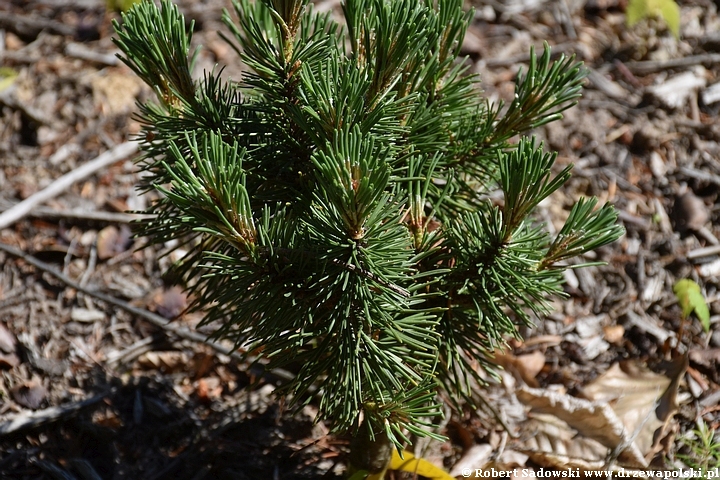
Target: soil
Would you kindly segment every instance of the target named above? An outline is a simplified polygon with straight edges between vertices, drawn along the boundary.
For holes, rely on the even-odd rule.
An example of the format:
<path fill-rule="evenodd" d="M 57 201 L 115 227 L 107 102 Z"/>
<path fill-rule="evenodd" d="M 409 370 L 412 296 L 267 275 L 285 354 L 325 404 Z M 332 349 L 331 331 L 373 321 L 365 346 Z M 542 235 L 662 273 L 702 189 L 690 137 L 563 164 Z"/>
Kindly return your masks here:
<path fill-rule="evenodd" d="M 575 54 L 591 70 L 582 99 L 558 121 L 532 132 L 559 154 L 557 168 L 574 162 L 573 178 L 540 209 L 540 216 L 557 229 L 578 196 L 595 196 L 616 206 L 627 235 L 587 258 L 607 264 L 569 272 L 565 289 L 569 298 L 556 302 L 556 313 L 521 332 L 526 341 L 512 341 L 500 363 L 526 386 L 582 396 L 583 389 L 620 362 L 663 372 L 672 360 L 687 359 L 676 385 L 679 405 L 667 421 L 668 441 L 653 453 L 656 459 L 684 452 L 680 438 L 701 419 L 714 430 L 720 425 L 720 256 L 720 202 L 720 122 L 720 48 L 718 4 L 710 0 L 680 1 L 681 35 L 676 39 L 659 18 L 643 20 L 631 27 L 626 25 L 625 0 L 474 0 L 475 14 L 462 50 L 473 70 L 481 75 L 485 95 L 493 101 L 512 99 L 513 81 L 533 44 L 539 52 L 547 40 L 555 54 Z M 285 372 L 265 373 L 233 358 L 221 345 L 206 345 L 196 329 L 200 315 L 186 313 L 187 297 L 162 275 L 173 258 L 160 247 L 140 248 L 145 240 L 132 237 L 127 211 L 141 210 L 148 201 L 134 190 L 139 175 L 129 155 L 79 181 L 0 230 L 0 243 L 18 251 L 0 250 L 0 479 L 338 479 L 344 476 L 349 439 L 328 434 L 324 424 L 313 422 L 316 411 L 312 401 L 298 412 L 272 395 L 273 385 Z M 111 21 L 120 19 L 102 0 L 0 0 L 0 211 L 4 211 L 138 133 L 135 102 L 153 95 L 114 55 Z M 422 444 L 424 456 L 450 470 L 477 445 L 490 445 L 497 455 L 502 450 L 525 451 L 523 435 L 508 435 L 495 413 L 521 431 L 497 385 L 488 386 L 487 398 L 501 398 L 495 407 L 450 412 L 440 432 L 450 437 L 446 443 Z M 193 43 L 202 45 L 197 70 L 227 64 L 225 75 L 238 78 L 243 70 L 236 55 L 218 35 L 224 0 L 180 1 L 185 18 L 195 20 Z M 698 283 L 711 312 L 708 332 L 695 317 L 685 320 L 672 287 L 682 278 Z M 324 0 L 315 7 L 338 12 L 337 0 Z M 526 456 L 523 465 L 544 466 L 541 459 Z M 100 292 L 118 300 L 114 305 L 92 293 Z"/>

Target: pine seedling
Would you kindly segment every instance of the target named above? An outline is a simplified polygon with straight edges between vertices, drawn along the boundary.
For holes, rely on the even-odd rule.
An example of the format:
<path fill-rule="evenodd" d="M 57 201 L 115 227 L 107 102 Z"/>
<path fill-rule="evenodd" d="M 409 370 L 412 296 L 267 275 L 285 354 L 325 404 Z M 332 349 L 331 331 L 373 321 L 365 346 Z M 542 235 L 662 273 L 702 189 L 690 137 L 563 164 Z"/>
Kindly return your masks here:
<path fill-rule="evenodd" d="M 586 71 L 571 57 L 552 61 L 548 46 L 539 57 L 532 51 L 529 67 L 518 75 L 515 98 L 507 107 L 483 100 L 477 79 L 457 57 L 472 13 L 462 11 L 462 0 L 346 0 L 343 4 L 344 23 L 336 23 L 328 13 L 316 13 L 307 0 L 234 0 L 234 14 L 225 11 L 226 41 L 237 51 L 248 71 L 238 82 L 222 79 L 219 71 L 208 72 L 197 82 L 191 75 L 190 29 L 176 7 L 165 0 L 158 6 L 147 0 L 133 7 L 115 27 L 122 60 L 156 91 L 157 100 L 140 105 L 142 190 L 158 194 L 139 230 L 158 244 L 173 240 L 191 252 L 173 268 L 194 295 L 193 308 L 204 313 L 203 325 L 214 327 L 214 338 L 227 340 L 269 369 L 283 367 L 295 373 L 278 391 L 296 402 L 308 402 L 310 390 L 319 392 L 318 416 L 336 432 L 351 432 L 358 440 L 352 457 L 356 467 L 376 474 L 389 464 L 389 446 L 401 449 L 411 435 L 439 437 L 431 428 L 442 412 L 436 400 L 439 389 L 455 399 L 470 397 L 470 380 L 496 368 L 488 354 L 521 326 L 549 312 L 552 297 L 562 296 L 563 270 L 583 265 L 567 261 L 615 240 L 623 233 L 612 206 L 596 207 L 596 199 L 579 200 L 559 234 L 553 236 L 531 216 L 536 206 L 569 179 L 570 166 L 553 175 L 554 154 L 545 152 L 542 144 L 521 134 L 556 119 L 578 99 Z M 489 200 L 487 193 L 499 189 L 504 193 L 500 206 Z"/>

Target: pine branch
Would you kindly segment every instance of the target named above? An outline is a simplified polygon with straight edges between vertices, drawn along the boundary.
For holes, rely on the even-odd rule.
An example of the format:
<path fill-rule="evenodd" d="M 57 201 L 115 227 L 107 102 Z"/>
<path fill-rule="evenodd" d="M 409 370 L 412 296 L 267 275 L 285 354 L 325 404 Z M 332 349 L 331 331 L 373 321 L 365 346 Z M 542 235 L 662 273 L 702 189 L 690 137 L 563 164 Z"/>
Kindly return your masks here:
<path fill-rule="evenodd" d="M 183 17 L 176 6 L 164 0 L 160 9 L 148 2 L 142 2 L 134 6 L 133 13 L 122 14 L 123 26 L 114 20 L 113 25 L 118 35 L 113 40 L 126 56 L 119 56 L 120 60 L 127 65 L 146 83 L 153 88 L 165 107 L 169 109 L 178 109 L 182 101 L 189 101 L 194 98 L 195 88 L 191 75 L 191 62 L 188 56 L 193 27 L 192 21 L 187 32 Z"/>
<path fill-rule="evenodd" d="M 563 54 L 557 61 L 551 63 L 551 49 L 546 43 L 543 54 L 539 59 L 531 47 L 529 70 L 524 75 L 521 70 L 516 81 L 515 96 L 504 116 L 499 121 L 491 141 L 495 143 L 502 142 L 515 135 L 562 118 L 561 112 L 575 105 L 581 94 L 582 83 L 587 75 L 587 71 L 580 62 L 575 62 L 575 55 L 568 58 Z"/>

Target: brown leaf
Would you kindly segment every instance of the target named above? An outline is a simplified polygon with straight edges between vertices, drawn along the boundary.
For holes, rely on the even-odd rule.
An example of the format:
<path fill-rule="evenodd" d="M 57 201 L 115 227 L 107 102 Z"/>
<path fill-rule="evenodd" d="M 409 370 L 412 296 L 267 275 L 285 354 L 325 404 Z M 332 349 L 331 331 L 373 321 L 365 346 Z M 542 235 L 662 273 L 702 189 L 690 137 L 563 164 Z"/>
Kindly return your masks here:
<path fill-rule="evenodd" d="M 599 459 L 607 450 L 598 449 L 597 442 L 605 448 L 612 450 L 623 444 L 628 443 L 620 454 L 619 459 L 625 466 L 647 466 L 643 456 L 634 443 L 628 442 L 630 433 L 610 406 L 602 401 L 591 401 L 570 396 L 559 392 L 524 387 L 516 393 L 519 400 L 532 408 L 533 418 L 538 423 L 533 430 L 546 432 L 544 436 L 534 436 L 538 443 L 537 447 L 530 450 L 570 454 L 574 458 Z M 575 433 L 572 429 L 576 430 L 582 437 L 577 439 Z M 557 449 L 560 445 L 564 446 L 563 451 Z M 547 445 L 543 449 L 543 437 Z"/>
<path fill-rule="evenodd" d="M 99 259 L 104 260 L 111 258 L 118 254 L 123 252 L 127 249 L 131 242 L 131 232 L 127 226 L 123 225 L 119 230 L 114 226 L 109 226 L 100 231 L 97 238 L 97 250 Z"/>
<path fill-rule="evenodd" d="M 531 387 L 538 387 L 538 383 L 535 379 L 545 365 L 545 356 L 542 352 L 538 351 L 523 355 L 515 356 L 511 352 L 501 353 L 499 351 L 494 354 L 496 362 L 514 376 L 517 380 L 521 380 L 527 385 Z"/>
<path fill-rule="evenodd" d="M 176 318 L 184 311 L 187 306 L 187 296 L 180 287 L 176 286 L 159 293 L 153 298 L 154 308 L 157 313 L 165 318 L 170 319 Z"/>
<path fill-rule="evenodd" d="M 11 390 L 11 394 L 16 403 L 27 408 L 34 409 L 32 410 L 39 408 L 44 401 L 47 395 L 47 391 L 38 380 L 31 380 L 18 385 Z"/>
<path fill-rule="evenodd" d="M 518 365 L 522 367 L 527 376 L 534 378 L 542 371 L 546 361 L 545 355 L 539 351 L 535 351 L 529 354 L 519 355 L 517 358 Z"/>
<path fill-rule="evenodd" d="M 219 378 L 212 376 L 210 377 L 203 378 L 198 381 L 196 392 L 200 401 L 209 403 L 215 399 L 219 398 L 222 393 L 223 388 Z"/>
<path fill-rule="evenodd" d="M 710 219 L 710 215 L 708 209 L 703 200 L 690 191 L 689 191 L 676 199 L 673 209 L 673 217 L 675 224 L 676 230 L 682 233 L 688 230 L 698 230 L 704 226 Z"/>
<path fill-rule="evenodd" d="M 186 370 L 189 360 L 186 354 L 180 351 L 163 351 L 159 352 L 147 352 L 138 359 L 139 364 L 145 368 L 154 368 L 166 373 L 172 373 Z"/>
<path fill-rule="evenodd" d="M 621 364 L 614 364 L 609 370 L 583 389 L 583 394 L 588 398 L 596 402 L 606 402 L 612 405 L 613 410 L 621 421 L 629 435 L 637 433 L 634 443 L 644 456 L 652 448 L 654 432 L 664 424 L 664 419 L 658 419 L 656 409 L 664 395 L 669 395 L 668 388 L 674 385 L 671 378 L 657 374 L 633 362 L 625 362 Z"/>
<path fill-rule="evenodd" d="M 616 345 L 621 345 L 624 337 L 625 330 L 622 325 L 610 325 L 603 328 L 605 340 L 610 343 Z"/>

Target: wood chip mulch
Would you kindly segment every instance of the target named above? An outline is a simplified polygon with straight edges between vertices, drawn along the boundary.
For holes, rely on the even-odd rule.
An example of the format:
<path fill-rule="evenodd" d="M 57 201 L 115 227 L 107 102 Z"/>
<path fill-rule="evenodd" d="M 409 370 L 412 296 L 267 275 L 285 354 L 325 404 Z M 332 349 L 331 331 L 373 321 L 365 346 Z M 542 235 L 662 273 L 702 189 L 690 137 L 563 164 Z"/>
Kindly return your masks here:
<path fill-rule="evenodd" d="M 139 176 L 128 154 L 83 177 L 5 226 L 0 215 L 0 295 L 0 479 L 282 479 L 343 478 L 348 439 L 330 436 L 322 423 L 315 424 L 313 403 L 294 413 L 271 394 L 275 380 L 292 372 L 264 373 L 236 360 L 224 345 L 202 343 L 205 333 L 194 329 L 201 317 L 185 313 L 188 298 L 161 274 L 174 258 L 132 236 L 127 211 L 142 209 L 148 200 L 133 190 Z M 576 54 L 591 71 L 582 100 L 559 121 L 533 132 L 559 153 L 558 167 L 574 162 L 574 175 L 565 187 L 541 206 L 540 216 L 557 229 L 578 196 L 597 196 L 616 205 L 628 235 L 594 256 L 608 265 L 573 271 L 566 276 L 568 299 L 557 302 L 557 312 L 522 333 L 527 341 L 511 343 L 510 352 L 519 357 L 532 354 L 538 363 L 528 384 L 576 393 L 619 361 L 636 361 L 658 371 L 675 356 L 688 356 L 688 367 L 680 386 L 685 399 L 674 418 L 679 436 L 701 418 L 715 430 L 720 426 L 720 199 L 720 47 L 718 5 L 710 0 L 680 1 L 682 36 L 677 41 L 657 19 L 626 27 L 623 0 L 508 1 L 474 0 L 475 16 L 462 49 L 474 71 L 481 75 L 485 95 L 495 101 L 513 97 L 513 79 L 533 44 L 539 50 L 547 40 L 557 53 Z M 113 54 L 111 18 L 103 0 L 0 0 L 0 70 L 18 75 L 0 94 L 0 213 L 54 184 L 59 178 L 132 139 L 140 127 L 132 117 L 136 102 L 152 94 Z M 199 61 L 200 69 L 228 63 L 227 75 L 237 78 L 242 70 L 233 51 L 217 36 L 224 0 L 183 1 L 180 7 L 197 24 L 193 42 L 204 45 Z M 425 453 L 449 468 L 474 444 L 501 437 L 503 429 L 488 410 L 451 415 L 443 431 L 451 439 Z M 683 321 L 672 286 L 683 277 L 697 281 L 711 310 L 711 330 L 705 333 L 697 320 Z M 337 0 L 323 0 L 316 7 L 338 10 Z"/>

